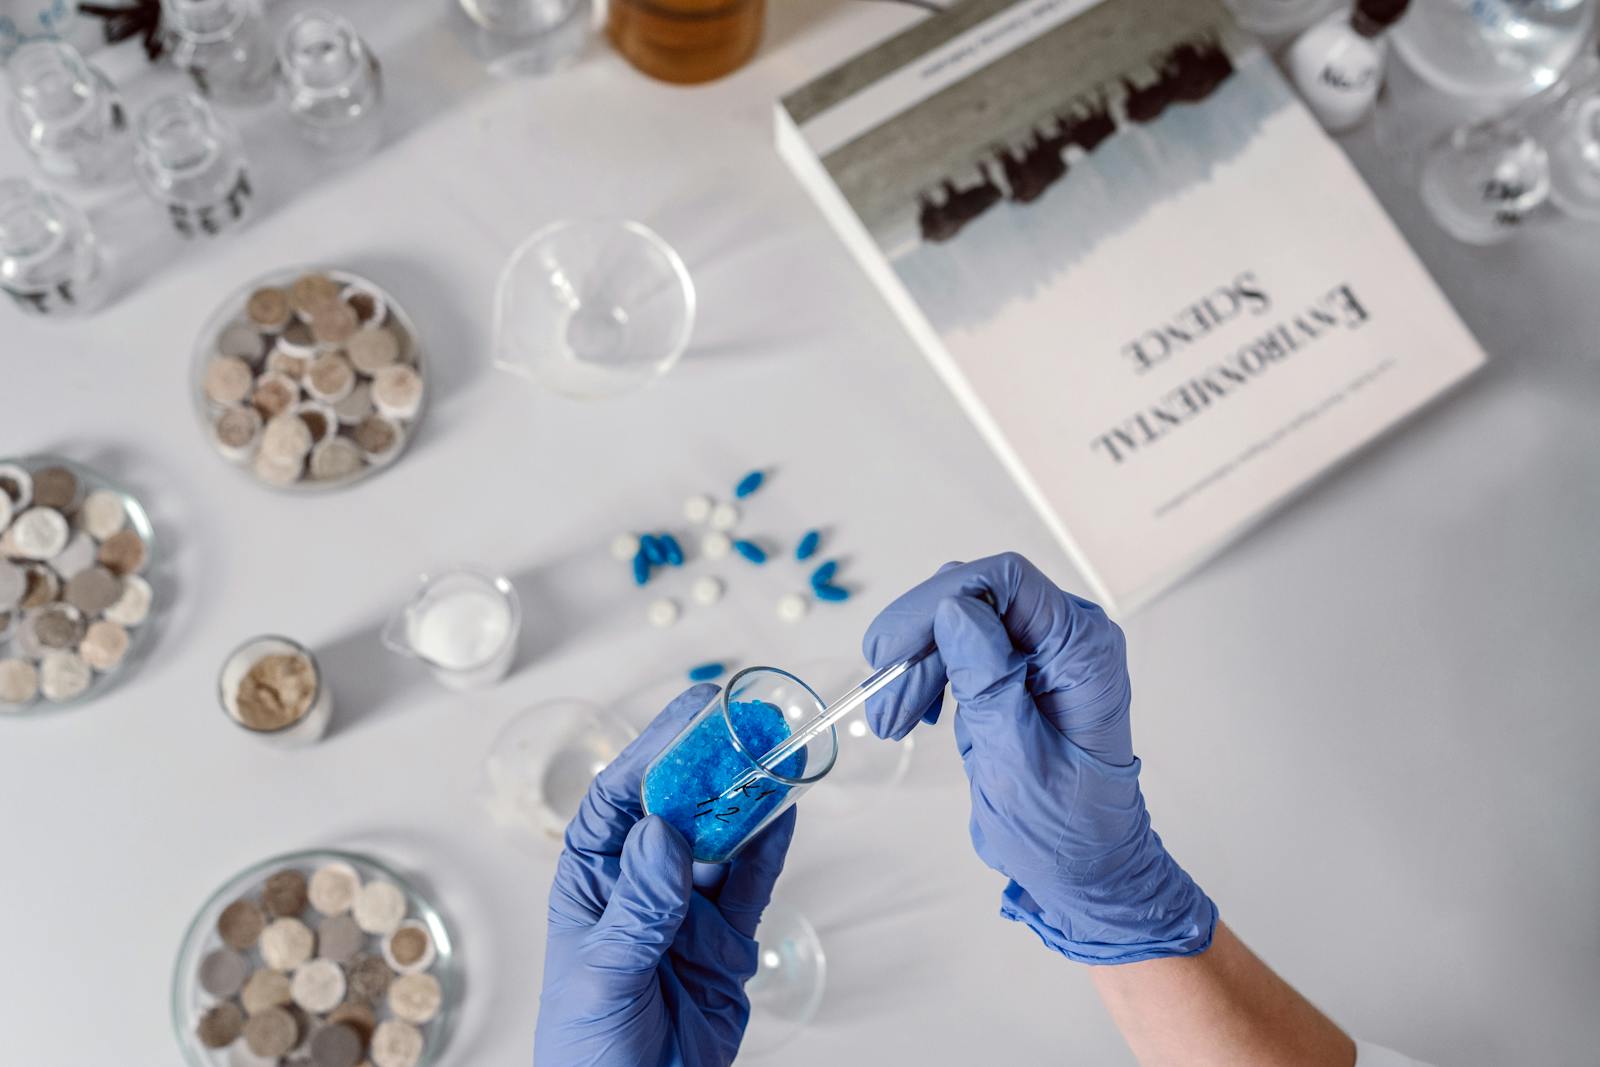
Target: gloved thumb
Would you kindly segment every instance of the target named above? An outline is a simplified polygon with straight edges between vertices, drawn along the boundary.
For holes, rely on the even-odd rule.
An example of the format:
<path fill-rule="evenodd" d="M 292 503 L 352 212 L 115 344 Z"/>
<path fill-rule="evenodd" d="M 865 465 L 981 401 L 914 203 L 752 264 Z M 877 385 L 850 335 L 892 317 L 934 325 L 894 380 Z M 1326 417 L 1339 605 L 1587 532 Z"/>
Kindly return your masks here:
<path fill-rule="evenodd" d="M 934 637 L 942 655 L 956 706 L 964 744 L 981 753 L 1020 755 L 1024 740 L 1038 727 L 1039 711 L 1027 687 L 1027 665 L 1025 657 L 1017 651 L 994 607 L 975 598 L 962 596 L 943 599 L 934 611 Z"/>
<path fill-rule="evenodd" d="M 588 936 L 589 963 L 599 969 L 642 976 L 653 972 L 683 923 L 692 891 L 692 861 L 689 847 L 680 834 L 661 818 L 651 815 L 639 820 L 630 830 L 624 842 L 620 859 L 620 872 L 604 912 Z"/>

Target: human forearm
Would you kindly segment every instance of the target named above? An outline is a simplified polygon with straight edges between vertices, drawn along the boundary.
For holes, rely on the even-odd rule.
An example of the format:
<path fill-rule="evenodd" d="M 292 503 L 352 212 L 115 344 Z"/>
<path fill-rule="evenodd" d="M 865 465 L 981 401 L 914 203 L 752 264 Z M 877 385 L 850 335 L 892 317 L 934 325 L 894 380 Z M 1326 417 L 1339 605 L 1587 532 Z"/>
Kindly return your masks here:
<path fill-rule="evenodd" d="M 1220 921 L 1210 947 L 1201 954 L 1092 968 L 1092 978 L 1108 1010 L 1142 1067 L 1159 1067 L 1181 1064 L 1185 1067 L 1265 1067 L 1290 1064 L 1302 1067 L 1350 1067 L 1356 1060 L 1355 1042 L 1262 962 Z"/>

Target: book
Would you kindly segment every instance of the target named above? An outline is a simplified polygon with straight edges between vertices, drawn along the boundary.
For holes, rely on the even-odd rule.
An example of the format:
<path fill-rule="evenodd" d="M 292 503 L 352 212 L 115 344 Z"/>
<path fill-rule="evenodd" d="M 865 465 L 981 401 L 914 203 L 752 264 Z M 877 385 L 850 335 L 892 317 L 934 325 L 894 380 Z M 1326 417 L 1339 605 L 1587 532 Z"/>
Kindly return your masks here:
<path fill-rule="evenodd" d="M 1127 613 L 1147 603 L 1328 469 L 1473 372 L 1486 357 L 1343 154 L 1310 117 L 1268 57 L 1215 0 L 965 0 L 906 28 L 781 99 L 777 107 L 778 148 L 1106 606 Z"/>

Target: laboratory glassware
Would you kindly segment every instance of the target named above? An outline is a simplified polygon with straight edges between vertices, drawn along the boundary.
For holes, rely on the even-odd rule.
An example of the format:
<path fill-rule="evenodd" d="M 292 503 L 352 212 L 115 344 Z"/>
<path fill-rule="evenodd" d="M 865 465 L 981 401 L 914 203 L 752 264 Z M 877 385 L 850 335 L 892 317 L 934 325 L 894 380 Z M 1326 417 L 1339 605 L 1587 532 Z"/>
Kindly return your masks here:
<path fill-rule="evenodd" d="M 1520 122 L 1514 119 L 1466 124 L 1444 134 L 1423 162 L 1421 177 L 1421 197 L 1440 227 L 1466 243 L 1485 245 L 1501 242 L 1517 233 L 1533 212 L 1545 204 L 1551 192 L 1550 168 L 1547 151 Z"/>
<path fill-rule="evenodd" d="M 331 154 L 363 155 L 376 147 L 382 135 L 383 89 L 381 67 L 348 20 L 325 11 L 313 10 L 298 13 L 284 30 L 279 43 L 279 95 L 298 132 L 313 145 Z"/>
<path fill-rule="evenodd" d="M 161 0 L 163 26 L 167 34 L 168 51 L 174 65 L 190 75 L 201 95 L 226 104 L 260 103 L 272 93 L 275 58 L 272 41 L 256 0 Z"/>
<path fill-rule="evenodd" d="M 584 399 L 607 397 L 639 388 L 666 373 L 682 356 L 692 331 L 696 294 L 689 274 L 679 255 L 657 234 L 637 222 L 603 219 L 557 222 L 534 233 L 514 251 L 500 276 L 494 303 L 496 365 L 568 396 Z"/>
<path fill-rule="evenodd" d="M 71 35 L 78 16 L 77 0 L 14 0 L 6 5 L 0 5 L 0 65 L 25 44 L 40 40 L 65 40 Z"/>
<path fill-rule="evenodd" d="M 90 310 L 99 296 L 100 256 L 90 225 L 82 213 L 63 199 L 23 178 L 0 179 L 0 287 L 24 312 L 44 316 L 66 316 Z"/>
<path fill-rule="evenodd" d="M 4 69 L 13 94 L 9 112 L 15 134 L 47 177 L 58 181 L 87 185 L 126 178 L 131 145 L 126 115 L 119 92 L 102 71 L 85 61 L 76 48 L 58 41 L 40 40 L 21 46 Z"/>
<path fill-rule="evenodd" d="M 1333 11 L 1339 0 L 1223 0 L 1243 28 L 1262 37 L 1277 38 L 1301 32 L 1319 21 Z"/>
<path fill-rule="evenodd" d="M 1592 40 L 1597 0 L 1416 0 L 1410 14 L 1396 27 L 1393 36 L 1396 51 L 1421 78 L 1449 95 L 1510 103 L 1549 89 Z"/>
<path fill-rule="evenodd" d="M 216 236 L 238 227 L 247 219 L 253 192 L 239 136 L 232 125 L 219 118 L 205 101 L 193 94 L 182 93 L 163 96 L 148 106 L 138 118 L 135 170 L 144 188 L 165 209 L 174 228 L 185 237 Z"/>
<path fill-rule="evenodd" d="M 495 822 L 558 842 L 587 794 L 593 778 L 637 736 L 633 729 L 596 704 L 580 699 L 555 699 L 530 708 L 512 718 L 496 738 L 485 761 L 486 803 Z"/>
<path fill-rule="evenodd" d="M 820 1006 L 826 985 L 826 956 L 817 932 L 804 915 L 780 902 L 774 902 L 764 911 L 755 936 L 758 945 L 757 970 L 745 987 L 752 1011 L 740 1049 L 741 1056 L 761 1056 L 780 1048 L 813 1020 Z"/>
<path fill-rule="evenodd" d="M 380 638 L 387 649 L 425 663 L 438 681 L 450 688 L 464 690 L 487 687 L 504 678 L 514 660 L 521 623 L 521 605 L 515 589 L 507 579 L 475 568 L 457 568 L 422 576 L 416 594 L 386 623 Z"/>
<path fill-rule="evenodd" d="M 1572 217 L 1600 222 L 1600 76 L 1594 76 L 1552 105 L 1536 122 L 1536 133 L 1548 153 L 1552 204 Z"/>
<path fill-rule="evenodd" d="M 759 46 L 764 24 L 766 0 L 610 0 L 607 6 L 607 32 L 614 46 L 633 66 L 651 77 L 674 83 L 700 83 L 726 75 L 746 64 Z"/>
<path fill-rule="evenodd" d="M 1347 130 L 1363 121 L 1371 112 L 1382 83 L 1388 46 L 1385 33 L 1404 13 L 1410 0 L 1359 0 L 1348 17 L 1342 13 L 1327 18 L 1301 35 L 1286 53 L 1286 64 L 1292 80 L 1310 109 L 1326 129 L 1337 131 Z"/>
<path fill-rule="evenodd" d="M 459 0 L 455 6 L 469 46 L 493 75 L 500 76 L 547 73 L 580 52 L 588 31 L 587 19 L 582 17 L 590 5 L 577 0 Z"/>
<path fill-rule="evenodd" d="M 833 728 L 814 725 L 827 709 L 817 693 L 792 673 L 774 668 L 753 666 L 735 674 L 646 767 L 641 790 L 644 809 L 665 819 L 687 839 L 696 861 L 724 862 L 831 770 L 838 754 Z M 807 727 L 791 732 L 791 725 L 804 722 Z"/>
<path fill-rule="evenodd" d="M 333 710 L 333 698 L 325 673 L 312 652 L 291 639 L 276 635 L 263 635 L 248 640 L 239 646 L 225 659 L 218 678 L 218 697 L 220 706 L 229 720 L 241 729 L 277 747 L 290 748 L 312 744 L 323 737 L 331 721 Z M 266 656 L 301 656 L 311 665 L 315 680 L 315 690 L 307 709 L 294 721 L 274 729 L 260 729 L 246 724 L 241 716 L 237 698 L 240 684 L 257 662 Z"/>

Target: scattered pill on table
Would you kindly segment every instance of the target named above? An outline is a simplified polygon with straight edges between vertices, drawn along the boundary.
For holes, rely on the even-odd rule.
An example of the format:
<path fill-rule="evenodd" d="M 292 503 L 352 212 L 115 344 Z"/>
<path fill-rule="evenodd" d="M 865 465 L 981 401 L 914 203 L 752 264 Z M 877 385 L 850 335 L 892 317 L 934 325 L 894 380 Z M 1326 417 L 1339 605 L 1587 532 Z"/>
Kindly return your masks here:
<path fill-rule="evenodd" d="M 801 594 L 792 593 L 785 595 L 778 600 L 776 607 L 777 614 L 780 619 L 787 622 L 797 622 L 805 617 L 809 609 L 809 600 Z"/>
<path fill-rule="evenodd" d="M 663 565 L 667 560 L 666 550 L 660 539 L 656 535 L 646 534 L 640 538 L 642 551 L 647 561 L 653 566 Z"/>
<path fill-rule="evenodd" d="M 812 586 L 825 585 L 831 583 L 838 569 L 838 560 L 829 560 L 816 568 L 812 573 L 809 580 Z"/>
<path fill-rule="evenodd" d="M 752 470 L 741 478 L 735 488 L 734 494 L 736 498 L 743 499 L 755 493 L 762 485 L 764 481 L 764 473 L 760 470 Z"/>
<path fill-rule="evenodd" d="M 726 558 L 732 550 L 732 539 L 722 532 L 710 532 L 703 537 L 701 543 L 701 553 L 707 560 L 718 560 Z"/>
<path fill-rule="evenodd" d="M 741 516 L 739 509 L 733 504 L 726 502 L 715 504 L 709 516 L 709 525 L 713 530 L 726 532 L 737 526 Z"/>
<path fill-rule="evenodd" d="M 711 498 L 703 494 L 696 494 L 686 499 L 683 506 L 683 513 L 686 520 L 696 524 L 703 524 L 710 518 L 714 504 Z"/>
<path fill-rule="evenodd" d="M 647 619 L 654 626 L 663 628 L 668 627 L 677 622 L 680 616 L 680 609 L 677 603 L 670 599 L 662 598 L 651 602 L 647 610 Z"/>
<path fill-rule="evenodd" d="M 842 587 L 826 583 L 813 584 L 813 593 L 820 600 L 830 602 L 841 602 L 849 599 L 850 595 L 849 591 Z"/>
<path fill-rule="evenodd" d="M 642 548 L 635 555 L 632 562 L 632 571 L 635 584 L 641 586 L 647 584 L 651 576 L 651 566 Z"/>
<path fill-rule="evenodd" d="M 813 529 L 804 534 L 798 543 L 795 552 L 796 561 L 805 561 L 814 556 L 820 544 L 821 534 L 819 530 Z"/>
<path fill-rule="evenodd" d="M 669 566 L 680 567 L 685 563 L 685 555 L 679 542 L 672 534 L 662 534 L 657 538 L 665 554 L 665 561 Z"/>
<path fill-rule="evenodd" d="M 696 683 L 710 681 L 726 673 L 726 666 L 719 662 L 709 662 L 689 668 L 688 675 L 689 680 Z"/>
<path fill-rule="evenodd" d="M 691 598 L 698 604 L 702 606 L 710 606 L 718 602 L 722 597 L 725 591 L 725 585 L 722 580 L 714 576 L 706 575 L 696 579 L 691 588 Z"/>
<path fill-rule="evenodd" d="M 611 541 L 610 550 L 613 558 L 624 562 L 632 559 L 640 550 L 640 540 L 636 535 L 623 533 L 618 535 Z"/>
<path fill-rule="evenodd" d="M 741 539 L 732 543 L 733 550 L 746 560 L 757 565 L 764 564 L 767 560 L 767 554 L 761 547 L 753 542 Z"/>

